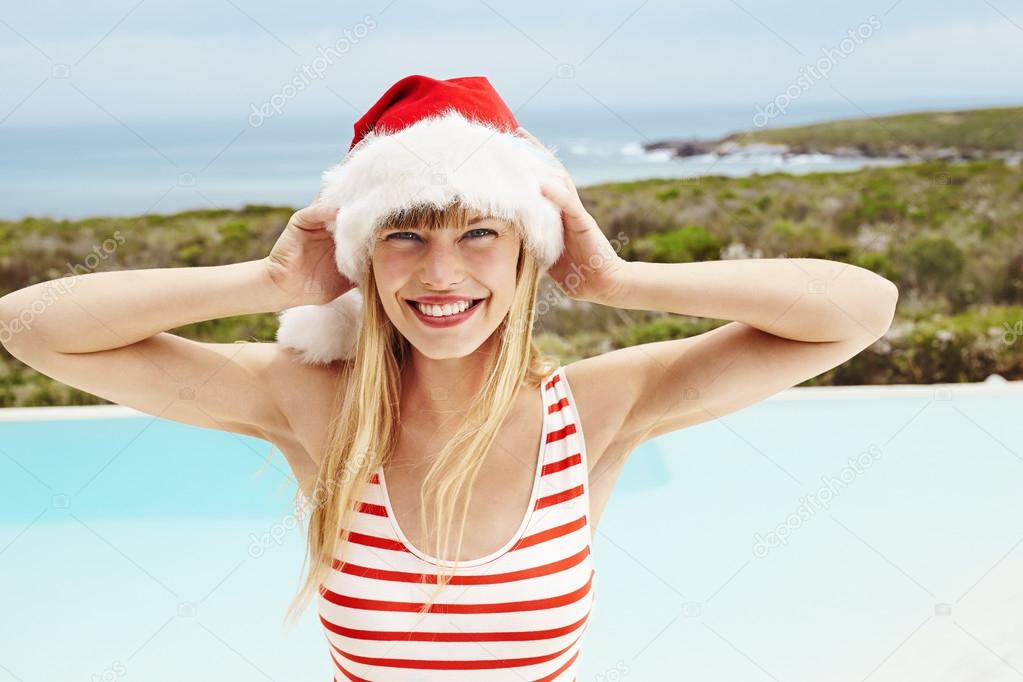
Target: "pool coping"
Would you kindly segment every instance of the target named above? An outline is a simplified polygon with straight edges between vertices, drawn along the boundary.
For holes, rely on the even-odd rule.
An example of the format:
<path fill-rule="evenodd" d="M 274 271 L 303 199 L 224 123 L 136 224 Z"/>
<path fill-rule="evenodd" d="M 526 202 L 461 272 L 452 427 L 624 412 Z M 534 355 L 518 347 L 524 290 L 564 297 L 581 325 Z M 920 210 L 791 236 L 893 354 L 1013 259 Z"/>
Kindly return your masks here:
<path fill-rule="evenodd" d="M 817 400 L 882 397 L 950 399 L 953 394 L 974 396 L 987 395 L 1023 395 L 1023 380 L 1014 381 L 990 379 L 984 382 L 962 383 L 869 385 L 792 387 L 770 396 L 763 401 Z M 115 418 L 146 418 L 154 415 L 121 405 L 87 405 L 83 406 L 57 406 L 0 408 L 0 422 L 40 420 Z"/>

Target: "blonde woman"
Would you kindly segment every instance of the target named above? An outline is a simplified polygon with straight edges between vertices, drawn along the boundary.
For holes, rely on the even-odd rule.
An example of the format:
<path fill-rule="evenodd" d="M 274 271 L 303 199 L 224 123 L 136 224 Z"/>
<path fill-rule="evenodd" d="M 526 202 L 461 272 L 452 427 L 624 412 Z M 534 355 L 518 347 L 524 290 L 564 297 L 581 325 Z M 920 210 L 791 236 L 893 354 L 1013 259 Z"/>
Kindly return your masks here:
<path fill-rule="evenodd" d="M 394 85 L 360 122 L 346 162 L 327 173 L 317 201 L 295 213 L 266 258 L 231 265 L 96 273 L 75 278 L 74 287 L 4 343 L 17 358 L 62 382 L 165 419 L 262 438 L 278 446 L 291 466 L 308 519 L 308 573 L 290 613 L 295 617 L 315 594 L 336 680 L 573 680 L 598 589 L 590 544 L 622 466 L 637 447 L 652 438 L 733 412 L 845 362 L 880 337 L 892 321 L 898 291 L 891 282 L 857 266 L 816 259 L 757 259 L 666 264 L 623 261 L 584 206 L 570 176 L 532 136 L 518 128 L 484 78 L 438 81 L 415 75 Z M 660 311 L 732 321 L 698 336 L 619 349 L 564 365 L 540 353 L 532 339 L 538 282 L 545 272 L 570 299 L 627 309 Z M 265 312 L 282 313 L 277 342 L 201 343 L 165 331 L 200 320 Z M 44 293 L 41 283 L 0 298 L 0 320 L 10 325 Z M 468 102 L 487 125 L 435 113 Z M 443 166 L 453 138 L 461 156 Z M 418 156 L 431 162 L 411 180 Z M 383 125 L 398 112 L 405 126 Z"/>

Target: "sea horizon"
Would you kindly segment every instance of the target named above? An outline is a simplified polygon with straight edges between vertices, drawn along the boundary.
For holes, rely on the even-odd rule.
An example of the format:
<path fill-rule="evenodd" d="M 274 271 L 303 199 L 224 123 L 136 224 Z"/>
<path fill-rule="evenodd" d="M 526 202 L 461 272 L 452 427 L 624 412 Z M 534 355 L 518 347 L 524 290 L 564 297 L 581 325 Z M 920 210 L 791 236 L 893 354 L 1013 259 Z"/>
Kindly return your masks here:
<path fill-rule="evenodd" d="M 0 126 L 0 220 L 18 220 L 30 217 L 64 220 L 174 213 L 187 210 L 216 209 L 237 210 L 250 203 L 304 207 L 316 193 L 322 172 L 342 159 L 351 138 L 354 115 L 309 116 L 284 112 L 279 116 L 133 121 L 117 121 L 59 126 Z M 686 107 L 672 106 L 529 110 L 514 112 L 520 123 L 557 153 L 580 187 L 616 181 L 694 177 L 708 174 L 738 176 L 779 171 L 797 174 L 818 171 L 852 171 L 867 165 L 864 160 L 832 157 L 826 154 L 787 156 L 771 152 L 723 157 L 704 155 L 672 160 L 668 152 L 645 152 L 642 144 L 667 139 L 714 139 L 754 127 L 755 108 L 738 104 L 698 104 Z M 926 99 L 882 100 L 871 102 L 797 102 L 786 114 L 770 121 L 767 127 L 784 127 L 831 120 L 911 112 L 1013 106 L 1009 97 L 993 97 L 988 100 Z M 879 158 L 870 164 L 887 163 Z"/>

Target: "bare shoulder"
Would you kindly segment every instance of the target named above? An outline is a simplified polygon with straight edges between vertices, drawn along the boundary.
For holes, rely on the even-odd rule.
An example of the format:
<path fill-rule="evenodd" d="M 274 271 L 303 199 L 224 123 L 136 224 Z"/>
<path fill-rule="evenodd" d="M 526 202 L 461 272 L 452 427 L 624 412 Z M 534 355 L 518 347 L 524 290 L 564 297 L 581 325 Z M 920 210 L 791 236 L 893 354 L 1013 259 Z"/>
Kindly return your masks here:
<path fill-rule="evenodd" d="M 891 320 L 868 331 L 835 341 L 801 341 L 778 336 L 735 320 L 694 336 L 647 343 L 610 351 L 571 364 L 565 371 L 571 383 L 579 385 L 577 396 L 582 420 L 594 425 L 597 435 L 626 455 L 646 440 L 730 414 L 817 375 L 849 359 L 877 340 Z"/>
<path fill-rule="evenodd" d="M 340 361 L 319 365 L 302 362 L 297 353 L 291 349 L 273 342 L 259 344 L 266 357 L 262 367 L 264 380 L 285 418 L 285 425 L 267 437 L 279 448 L 288 460 L 299 483 L 314 480 L 319 466 L 320 455 L 325 443 L 336 397 L 346 382 L 350 364 Z"/>

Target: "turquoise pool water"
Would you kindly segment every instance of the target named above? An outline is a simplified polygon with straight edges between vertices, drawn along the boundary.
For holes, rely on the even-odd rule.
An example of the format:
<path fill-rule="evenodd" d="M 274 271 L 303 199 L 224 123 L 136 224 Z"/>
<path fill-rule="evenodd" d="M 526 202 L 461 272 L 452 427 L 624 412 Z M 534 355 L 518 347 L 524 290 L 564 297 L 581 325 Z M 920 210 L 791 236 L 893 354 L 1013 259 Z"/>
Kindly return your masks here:
<path fill-rule="evenodd" d="M 598 528 L 594 549 L 601 592 L 584 648 L 580 680 L 830 680 L 1019 680 L 1023 660 L 1023 385 L 1005 384 L 875 389 L 796 389 L 716 421 L 660 437 L 632 453 Z M 11 680 L 328 680 L 331 671 L 324 638 L 311 607 L 299 627 L 287 632 L 280 621 L 300 578 L 305 531 L 295 523 L 286 462 L 265 441 L 164 421 L 119 408 L 0 410 L 0 682 Z"/>

